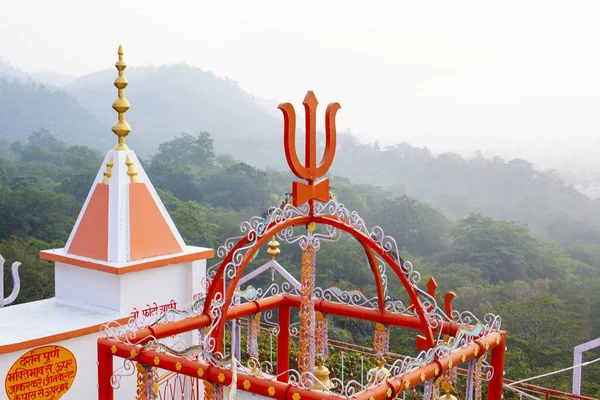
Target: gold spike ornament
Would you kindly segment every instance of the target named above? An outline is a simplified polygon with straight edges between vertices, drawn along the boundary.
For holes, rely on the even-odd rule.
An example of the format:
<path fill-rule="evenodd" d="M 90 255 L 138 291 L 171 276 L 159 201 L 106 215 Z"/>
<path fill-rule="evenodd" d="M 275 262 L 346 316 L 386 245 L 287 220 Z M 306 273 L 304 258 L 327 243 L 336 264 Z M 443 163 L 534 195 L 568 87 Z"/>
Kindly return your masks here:
<path fill-rule="evenodd" d="M 126 165 L 128 169 L 127 174 L 130 178 L 130 183 L 137 183 L 138 181 L 137 174 L 138 174 L 135 168 L 134 163 L 129 156 L 128 154 L 126 157 Z"/>
<path fill-rule="evenodd" d="M 118 114 L 118 121 L 113 125 L 112 130 L 118 137 L 118 144 L 112 149 L 117 150 L 128 150 L 128 146 L 124 142 L 125 137 L 130 133 L 131 129 L 130 125 L 125 120 L 125 113 L 131 107 L 128 101 L 124 96 L 124 89 L 128 86 L 128 81 L 123 72 L 127 66 L 123 58 L 123 50 L 122 46 L 119 46 L 118 53 L 120 59 L 116 62 L 115 66 L 118 71 L 118 75 L 114 82 L 115 87 L 118 89 L 118 98 L 113 102 L 112 107 Z"/>
<path fill-rule="evenodd" d="M 112 169 L 114 165 L 114 160 L 112 155 L 109 161 L 106 165 L 107 168 L 103 174 L 104 176 L 103 180 L 103 184 L 108 184 L 110 179 L 112 175 Z"/>

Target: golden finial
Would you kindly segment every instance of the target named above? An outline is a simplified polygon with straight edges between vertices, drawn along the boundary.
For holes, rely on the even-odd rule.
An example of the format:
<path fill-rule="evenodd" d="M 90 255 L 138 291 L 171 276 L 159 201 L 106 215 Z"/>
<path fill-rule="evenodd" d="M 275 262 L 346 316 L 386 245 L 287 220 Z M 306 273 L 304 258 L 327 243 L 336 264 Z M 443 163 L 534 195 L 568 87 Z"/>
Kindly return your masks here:
<path fill-rule="evenodd" d="M 136 183 L 138 182 L 137 175 L 138 174 L 134 167 L 134 163 L 129 156 L 128 154 L 126 157 L 126 164 L 128 168 L 127 174 L 130 178 L 130 182 L 132 183 Z"/>
<path fill-rule="evenodd" d="M 275 240 L 275 236 L 273 236 L 271 241 L 268 244 L 269 248 L 266 252 L 267 254 L 271 256 L 272 260 L 275 260 L 275 257 L 282 251 L 279 249 L 280 243 Z"/>
<path fill-rule="evenodd" d="M 118 137 L 118 144 L 112 149 L 117 150 L 128 150 L 128 146 L 124 142 L 124 138 L 128 135 L 131 130 L 130 125 L 125 120 L 125 112 L 131 107 L 128 101 L 124 96 L 124 89 L 128 86 L 128 81 L 123 72 L 127 66 L 123 58 L 123 49 L 120 45 L 118 51 L 119 59 L 115 65 L 115 66 L 118 71 L 118 75 L 114 82 L 115 87 L 118 89 L 118 98 L 113 102 L 112 107 L 118 114 L 118 121 L 113 125 L 112 130 Z"/>
<path fill-rule="evenodd" d="M 314 222 L 310 222 L 307 226 L 308 231 L 312 233 L 312 231 L 313 233 L 316 227 L 316 223 Z"/>
<path fill-rule="evenodd" d="M 107 168 L 103 174 L 104 176 L 102 184 L 108 184 L 109 182 L 109 180 L 112 175 L 112 168 L 114 165 L 113 155 L 111 157 L 106 165 Z"/>

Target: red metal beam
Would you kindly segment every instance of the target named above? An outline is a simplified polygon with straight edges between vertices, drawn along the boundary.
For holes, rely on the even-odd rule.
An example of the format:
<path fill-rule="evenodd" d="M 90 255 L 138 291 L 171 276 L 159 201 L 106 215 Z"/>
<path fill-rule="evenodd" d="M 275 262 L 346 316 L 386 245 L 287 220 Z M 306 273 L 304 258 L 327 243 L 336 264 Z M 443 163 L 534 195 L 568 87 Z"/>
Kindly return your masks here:
<path fill-rule="evenodd" d="M 211 321 L 210 317 L 204 313 L 199 315 L 159 325 L 150 326 L 136 331 L 130 342 L 135 343 L 142 343 L 153 338 L 159 339 L 201 328 L 209 325 Z M 281 295 L 275 295 L 263 299 L 257 300 L 228 308 L 226 320 L 242 317 L 277 307 L 281 305 L 286 304 L 287 300 Z"/>
<path fill-rule="evenodd" d="M 384 312 L 385 310 L 385 300 L 383 283 L 379 269 L 378 262 L 373 251 L 367 246 L 363 244 L 363 247 L 367 256 L 371 270 L 375 279 L 376 287 L 377 291 L 378 303 L 379 311 Z"/>
<path fill-rule="evenodd" d="M 466 346 L 458 349 L 445 357 L 418 368 L 416 368 L 399 377 L 389 379 L 383 384 L 374 388 L 360 392 L 355 395 L 355 399 L 379 399 L 392 398 L 401 392 L 409 389 L 421 383 L 425 380 L 432 379 L 442 374 L 450 368 L 450 361 L 454 367 L 463 362 L 463 355 L 466 361 L 480 356 L 487 350 L 503 345 L 502 338 L 505 337 L 505 333 L 501 331 L 495 331 L 482 338 L 478 339 Z M 500 400 L 502 397 L 488 397 L 489 400 Z M 388 389 L 392 390 L 392 396 L 387 396 Z M 502 368 L 496 373 L 502 373 Z M 477 350 L 477 356 L 474 355 Z"/>
<path fill-rule="evenodd" d="M 329 301 L 327 300 L 319 299 L 314 302 L 315 310 L 329 314 L 366 320 L 373 322 L 419 330 L 421 326 L 419 317 L 409 314 L 403 314 L 387 311 L 381 312 L 375 309 L 371 309 L 363 307 Z M 442 328 L 442 333 L 455 336 L 459 328 L 470 326 L 444 321 Z M 300 297 L 296 295 L 286 294 L 282 295 L 287 299 L 287 302 L 290 306 L 298 308 L 300 304 Z"/>
<path fill-rule="evenodd" d="M 420 321 L 418 317 L 413 315 L 395 313 L 387 311 L 383 312 L 375 309 L 340 303 L 330 301 L 321 299 L 314 300 L 314 307 L 315 311 L 320 311 L 324 313 L 335 315 L 360 319 L 386 324 L 414 329 L 420 329 Z M 284 294 L 290 306 L 298 308 L 300 305 L 300 296 L 288 294 Z"/>
<path fill-rule="evenodd" d="M 113 355 L 110 351 L 106 351 L 100 342 L 98 342 L 97 356 L 98 360 L 98 399 L 107 400 L 114 400 L 114 392 L 110 382 L 111 377 L 113 373 Z"/>
<path fill-rule="evenodd" d="M 279 333 L 277 337 L 277 361 L 276 372 L 278 376 L 277 380 L 284 382 L 288 382 L 289 379 L 287 371 L 289 370 L 289 349 L 290 335 L 289 330 L 291 313 L 290 312 L 290 306 L 286 304 L 279 307 L 278 312 Z"/>
<path fill-rule="evenodd" d="M 188 376 L 207 380 L 213 383 L 228 386 L 232 381 L 232 370 L 214 366 L 204 362 L 191 360 L 151 350 L 145 350 L 141 347 L 118 342 L 111 339 L 98 339 L 99 360 L 103 359 L 98 371 L 108 371 L 104 358 L 111 358 L 111 371 L 112 375 L 112 355 L 147 365 L 154 366 Z M 456 350 L 449 355 L 426 365 L 412 370 L 401 376 L 388 379 L 385 383 L 374 388 L 355 394 L 355 399 L 384 399 L 389 398 L 387 389 L 391 389 L 392 397 L 421 383 L 425 380 L 432 379 L 442 374 L 454 365 L 458 365 L 463 362 L 483 355 L 486 350 L 493 350 L 504 345 L 505 332 L 495 331 L 484 337 Z M 301 389 L 286 382 L 271 380 L 240 372 L 237 379 L 237 384 L 239 389 L 266 396 L 285 399 L 293 399 L 294 393 L 298 393 L 303 399 L 314 399 L 339 400 L 339 396 L 330 395 L 320 391 Z M 113 388 L 109 385 L 99 385 L 103 399 L 113 400 Z M 500 397 L 487 397 L 491 400 L 500 400 Z"/>
<path fill-rule="evenodd" d="M 121 357 L 150 366 L 154 366 L 194 378 L 207 380 L 215 384 L 227 386 L 232 383 L 232 374 L 231 370 L 211 365 L 201 361 L 195 361 L 151 350 L 143 350 L 141 347 L 118 342 L 114 340 L 100 338 L 98 342 L 98 352 L 105 355 Z M 273 398 L 295 400 L 294 394 L 298 393 L 302 399 L 340 400 L 339 397 L 322 392 L 302 389 L 287 382 L 282 382 L 275 380 L 269 380 L 239 371 L 237 378 L 237 385 L 238 389 Z M 114 390 L 109 384 L 99 398 L 103 400 L 112 400 L 114 396 Z"/>
<path fill-rule="evenodd" d="M 488 385 L 488 400 L 492 400 L 501 399 L 503 394 L 504 365 L 506 342 L 506 333 L 502 332 L 497 346 L 492 350 L 490 364 L 493 369 L 494 367 L 494 374 Z"/>

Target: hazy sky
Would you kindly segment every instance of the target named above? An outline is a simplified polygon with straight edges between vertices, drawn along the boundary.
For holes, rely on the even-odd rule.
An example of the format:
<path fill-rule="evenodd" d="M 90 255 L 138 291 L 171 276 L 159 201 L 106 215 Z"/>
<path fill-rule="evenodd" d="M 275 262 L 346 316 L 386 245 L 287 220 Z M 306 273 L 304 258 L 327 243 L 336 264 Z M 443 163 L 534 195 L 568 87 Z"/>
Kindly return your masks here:
<path fill-rule="evenodd" d="M 46 69 L 79 75 L 114 66 L 118 44 L 123 44 L 129 65 L 159 64 L 185 62 L 237 80 L 244 89 L 259 96 L 300 103 L 307 89 L 313 89 L 322 104 L 337 100 L 342 106 L 337 124 L 364 136 L 389 142 L 408 141 L 437 148 L 531 147 L 535 141 L 546 146 L 592 142 L 600 138 L 600 1 L 559 1 L 362 1 L 168 1 L 3 0 L 0 22 L 0 57 L 30 72 Z"/>

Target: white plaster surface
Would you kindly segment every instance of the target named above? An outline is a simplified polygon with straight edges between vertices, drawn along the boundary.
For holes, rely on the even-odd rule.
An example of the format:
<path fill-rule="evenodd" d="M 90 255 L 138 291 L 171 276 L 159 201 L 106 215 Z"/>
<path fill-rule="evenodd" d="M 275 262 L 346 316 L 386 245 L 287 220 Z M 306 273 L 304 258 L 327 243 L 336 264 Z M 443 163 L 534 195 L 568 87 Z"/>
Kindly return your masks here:
<path fill-rule="evenodd" d="M 116 311 L 120 311 L 120 279 L 119 275 L 111 274 L 61 263 L 56 262 L 55 265 L 55 294 L 57 298 L 87 304 L 98 306 Z"/>
<path fill-rule="evenodd" d="M 80 329 L 104 323 L 122 317 L 114 311 L 86 305 L 78 305 L 62 301 L 56 298 L 43 300 L 10 306 L 0 309 L 0 345 L 12 344 L 49 336 Z"/>
<path fill-rule="evenodd" d="M 156 302 L 158 306 L 169 303 L 172 300 L 176 300 L 178 308 L 183 309 L 185 305 L 191 301 L 192 262 L 151 269 L 122 275 L 119 275 L 120 281 L 120 310 L 123 312 L 132 313 L 134 306 L 139 310 Z"/>

